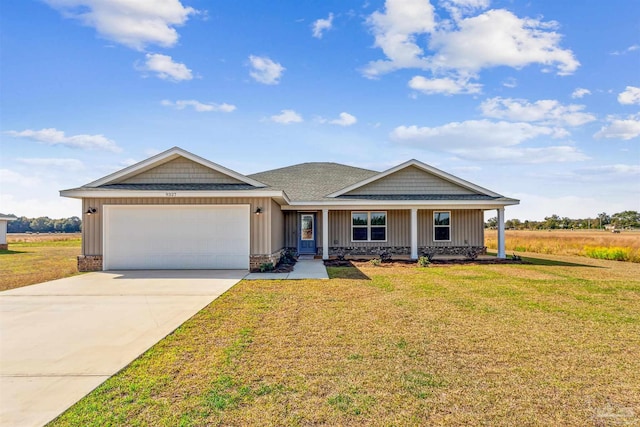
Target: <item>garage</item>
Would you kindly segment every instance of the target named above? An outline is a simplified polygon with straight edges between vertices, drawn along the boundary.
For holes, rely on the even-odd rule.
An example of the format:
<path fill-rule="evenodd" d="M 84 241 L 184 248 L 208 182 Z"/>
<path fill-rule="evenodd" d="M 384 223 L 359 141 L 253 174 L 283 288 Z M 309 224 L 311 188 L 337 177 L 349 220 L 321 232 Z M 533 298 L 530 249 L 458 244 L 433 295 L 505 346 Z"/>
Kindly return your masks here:
<path fill-rule="evenodd" d="M 250 209 L 249 205 L 104 205 L 103 226 L 103 270 L 180 269 L 249 269 L 249 261 Z"/>

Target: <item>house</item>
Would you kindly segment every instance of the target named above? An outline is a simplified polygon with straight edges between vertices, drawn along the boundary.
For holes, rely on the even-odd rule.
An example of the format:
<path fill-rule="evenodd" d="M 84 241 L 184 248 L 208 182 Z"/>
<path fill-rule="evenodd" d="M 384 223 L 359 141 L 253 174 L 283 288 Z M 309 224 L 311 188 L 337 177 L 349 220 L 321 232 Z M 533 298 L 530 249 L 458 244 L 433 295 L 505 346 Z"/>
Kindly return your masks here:
<path fill-rule="evenodd" d="M 12 221 L 18 219 L 14 215 L 10 215 L 0 214 L 0 250 L 8 250 L 7 235 L 7 225 L 9 221 Z"/>
<path fill-rule="evenodd" d="M 333 163 L 305 163 L 245 176 L 175 146 L 162 153 L 78 188 L 60 191 L 61 196 L 82 199 L 83 222 L 82 254 L 78 260 L 79 271 L 131 269 L 247 269 L 257 267 L 266 262 L 276 263 L 285 250 L 292 249 L 301 254 L 321 255 L 323 259 L 339 254 L 356 256 L 376 254 L 382 251 L 417 259 L 421 253 L 459 254 L 471 248 L 484 250 L 484 210 L 497 210 L 499 229 L 499 257 L 504 257 L 504 207 L 520 203 L 416 160 L 411 160 L 382 172 Z"/>

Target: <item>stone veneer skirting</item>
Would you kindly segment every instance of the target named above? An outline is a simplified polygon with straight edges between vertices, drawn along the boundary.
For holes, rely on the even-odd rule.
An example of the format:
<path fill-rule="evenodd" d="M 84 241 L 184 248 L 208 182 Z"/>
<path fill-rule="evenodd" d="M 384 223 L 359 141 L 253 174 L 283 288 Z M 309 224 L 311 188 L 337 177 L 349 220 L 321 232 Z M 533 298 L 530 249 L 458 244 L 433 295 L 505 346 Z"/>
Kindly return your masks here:
<path fill-rule="evenodd" d="M 102 271 L 103 267 L 103 255 L 80 255 L 77 259 L 77 267 L 79 272 L 83 272 Z"/>
<path fill-rule="evenodd" d="M 250 256 L 250 271 L 258 270 L 261 265 L 267 263 L 272 263 L 275 267 L 280 260 L 286 249 L 283 248 L 271 254 L 253 255 Z"/>
<path fill-rule="evenodd" d="M 329 256 L 336 256 L 340 255 L 345 256 L 377 256 L 384 252 L 393 255 L 411 255 L 411 248 L 406 246 L 363 246 L 361 247 L 329 247 Z M 487 247 L 481 246 L 420 246 L 418 249 L 419 256 L 429 253 L 436 255 L 466 255 L 469 250 L 477 251 L 480 254 L 486 254 Z M 318 248 L 318 254 L 322 255 L 322 248 Z"/>

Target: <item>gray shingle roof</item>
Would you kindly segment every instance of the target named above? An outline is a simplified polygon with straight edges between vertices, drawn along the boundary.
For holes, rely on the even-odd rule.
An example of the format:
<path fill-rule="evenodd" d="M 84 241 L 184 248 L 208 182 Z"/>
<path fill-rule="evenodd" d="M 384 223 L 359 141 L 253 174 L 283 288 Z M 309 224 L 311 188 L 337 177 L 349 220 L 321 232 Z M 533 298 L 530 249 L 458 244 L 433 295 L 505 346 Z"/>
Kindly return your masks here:
<path fill-rule="evenodd" d="M 374 171 L 335 163 L 313 162 L 295 165 L 254 174 L 248 176 L 253 179 L 266 184 L 277 190 L 283 190 L 292 201 L 303 201 L 324 200 L 325 196 L 378 174 L 378 172 Z"/>
<path fill-rule="evenodd" d="M 338 196 L 337 199 L 380 200 L 495 200 L 500 197 L 493 197 L 488 195 L 476 194 L 465 194 L 461 195 L 457 194 L 453 195 L 443 194 L 427 194 L 423 195 L 346 195 Z"/>

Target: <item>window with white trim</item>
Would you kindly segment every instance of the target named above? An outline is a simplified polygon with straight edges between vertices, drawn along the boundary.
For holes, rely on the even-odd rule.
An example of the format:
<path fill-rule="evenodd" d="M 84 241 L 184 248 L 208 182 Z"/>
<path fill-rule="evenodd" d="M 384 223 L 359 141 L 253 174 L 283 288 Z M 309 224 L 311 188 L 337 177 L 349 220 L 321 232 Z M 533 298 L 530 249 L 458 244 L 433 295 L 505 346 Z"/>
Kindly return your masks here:
<path fill-rule="evenodd" d="M 353 242 L 360 241 L 378 241 L 382 242 L 386 241 L 387 228 L 386 219 L 386 212 L 374 211 L 369 212 L 351 212 L 352 223 L 351 228 L 351 239 Z"/>
<path fill-rule="evenodd" d="M 434 211 L 433 232 L 433 241 L 451 241 L 451 215 L 450 211 Z"/>

